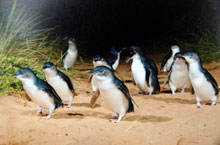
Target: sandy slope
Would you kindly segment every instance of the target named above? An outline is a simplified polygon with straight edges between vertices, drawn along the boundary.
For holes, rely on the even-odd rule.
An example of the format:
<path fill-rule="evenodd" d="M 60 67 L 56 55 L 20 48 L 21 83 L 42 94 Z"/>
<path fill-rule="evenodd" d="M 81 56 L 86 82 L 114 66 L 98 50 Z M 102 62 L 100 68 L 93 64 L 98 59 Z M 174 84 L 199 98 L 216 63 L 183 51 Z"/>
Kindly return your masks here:
<path fill-rule="evenodd" d="M 107 120 L 111 119 L 111 112 L 103 107 L 101 97 L 97 102 L 96 108 L 91 109 L 89 106 L 90 99 L 92 95 L 90 84 L 88 84 L 85 78 L 86 73 L 82 72 L 82 74 L 78 74 L 78 78 L 73 80 L 76 90 L 79 95 L 74 99 L 74 103 L 70 109 L 64 108 L 57 109 L 50 120 L 42 120 L 33 110 L 38 107 L 34 102 L 30 102 L 25 99 L 11 96 L 5 97 L 1 97 L 0 102 L 0 145 L 5 144 L 11 144 L 15 145 L 19 144 L 23 145 L 30 144 L 47 144 L 68 145 L 77 144 L 100 145 L 123 145 L 181 145 L 220 145 L 220 105 L 219 100 L 217 106 L 212 106 L 203 104 L 200 109 L 196 108 L 195 99 L 189 92 L 183 93 L 178 93 L 174 96 L 169 93 L 171 92 L 164 92 L 157 95 L 147 96 L 137 95 L 138 89 L 131 83 L 126 83 L 132 96 L 139 106 L 140 108 L 135 108 L 135 113 L 128 113 L 121 122 L 117 124 L 111 123 Z M 220 68 L 218 68 L 210 71 L 217 80 L 218 84 L 220 84 Z M 126 79 L 130 79 L 127 66 L 122 65 L 119 69 L 122 71 Z M 160 83 L 164 79 L 164 75 L 159 75 Z M 165 90 L 169 90 L 168 86 Z M 81 66 L 76 66 L 80 69 Z"/>

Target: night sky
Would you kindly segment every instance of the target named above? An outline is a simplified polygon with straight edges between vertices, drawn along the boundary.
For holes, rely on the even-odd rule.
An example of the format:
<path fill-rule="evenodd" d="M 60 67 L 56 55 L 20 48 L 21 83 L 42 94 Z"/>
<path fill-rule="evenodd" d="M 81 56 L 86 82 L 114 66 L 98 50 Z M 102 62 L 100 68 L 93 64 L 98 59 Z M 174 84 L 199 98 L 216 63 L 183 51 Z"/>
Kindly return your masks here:
<path fill-rule="evenodd" d="M 152 47 L 156 47 L 156 49 L 164 49 L 171 45 L 176 44 L 176 40 L 181 40 L 186 41 L 190 39 L 189 33 L 199 34 L 208 30 L 214 32 L 218 32 L 219 22 L 219 15 L 220 3 L 216 0 L 167 0 L 169 1 L 161 0 L 18 0 L 18 9 L 24 6 L 33 13 L 37 13 L 42 16 L 42 19 L 49 18 L 46 22 L 42 23 L 42 27 L 57 27 L 57 29 L 53 32 L 52 39 L 56 36 L 71 36 L 76 38 L 79 46 L 87 50 L 92 49 L 98 50 L 99 49 L 106 49 L 115 46 L 121 46 L 138 45 L 145 49 L 149 49 Z M 0 0 L 0 9 L 1 15 L 7 14 L 11 4 L 11 0 Z"/>

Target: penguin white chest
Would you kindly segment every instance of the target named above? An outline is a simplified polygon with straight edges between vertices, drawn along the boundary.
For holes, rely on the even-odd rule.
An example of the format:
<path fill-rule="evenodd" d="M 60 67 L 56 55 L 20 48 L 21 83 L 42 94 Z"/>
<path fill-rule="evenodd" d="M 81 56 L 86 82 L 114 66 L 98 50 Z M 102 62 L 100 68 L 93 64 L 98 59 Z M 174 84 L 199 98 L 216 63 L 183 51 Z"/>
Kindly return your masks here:
<path fill-rule="evenodd" d="M 53 99 L 47 94 L 49 93 L 44 92 L 44 91 L 37 88 L 32 81 L 31 81 L 24 83 L 23 86 L 25 90 L 29 96 L 33 101 L 37 103 L 42 107 L 49 108 L 47 109 L 51 108 L 55 108 L 55 105 Z"/>
<path fill-rule="evenodd" d="M 63 62 L 64 62 L 64 67 L 67 68 L 71 67 L 75 62 L 77 58 L 78 51 L 77 50 L 73 51 L 69 49 L 68 50 Z"/>
<path fill-rule="evenodd" d="M 174 64 L 172 68 L 171 76 L 170 77 L 170 82 L 168 83 L 172 83 L 175 87 L 176 85 L 176 88 L 182 88 L 186 86 L 188 84 L 189 80 L 189 73 L 187 67 L 187 65 L 185 64 Z"/>
<path fill-rule="evenodd" d="M 205 101 L 210 100 L 215 96 L 215 92 L 213 87 L 209 81 L 207 81 L 207 80 L 203 73 L 198 70 L 193 68 L 192 70 L 192 67 L 189 74 L 194 90 L 195 90 L 195 94 L 200 97 L 200 99 Z"/>
<path fill-rule="evenodd" d="M 98 87 L 99 85 L 100 94 L 103 98 L 104 104 L 115 113 L 124 114 L 127 112 L 128 108 L 128 101 L 122 92 L 118 89 L 116 85 L 112 83 L 112 80 L 109 80 L 105 81 L 99 82 Z"/>
<path fill-rule="evenodd" d="M 143 64 L 142 64 L 140 59 L 133 59 L 133 61 L 131 67 L 132 75 L 134 80 L 137 85 L 142 91 L 147 92 L 148 88 L 147 90 L 146 75 L 146 71 Z"/>
<path fill-rule="evenodd" d="M 72 92 L 69 88 L 67 84 L 63 79 L 58 76 L 53 76 L 55 77 L 46 77 L 47 80 L 50 85 L 54 88 L 57 93 L 61 98 L 63 102 L 68 102 L 74 98 L 72 97 L 74 97 Z"/>

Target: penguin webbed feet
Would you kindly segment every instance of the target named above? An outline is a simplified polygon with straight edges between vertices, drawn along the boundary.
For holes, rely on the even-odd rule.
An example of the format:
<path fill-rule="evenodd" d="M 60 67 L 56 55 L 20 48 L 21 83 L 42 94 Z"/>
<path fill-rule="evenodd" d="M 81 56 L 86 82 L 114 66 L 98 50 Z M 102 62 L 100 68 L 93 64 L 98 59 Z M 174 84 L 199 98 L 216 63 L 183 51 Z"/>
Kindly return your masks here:
<path fill-rule="evenodd" d="M 41 119 L 49 120 L 51 116 L 52 115 L 49 115 L 45 117 L 41 117 Z"/>
<path fill-rule="evenodd" d="M 113 118 L 118 118 L 119 116 L 117 113 L 113 112 L 112 115 Z"/>
<path fill-rule="evenodd" d="M 122 119 L 124 116 L 124 114 L 120 115 L 121 114 L 118 115 L 117 113 L 113 112 L 113 114 L 117 114 L 118 118 L 118 120 L 117 121 L 109 120 L 109 122 L 114 123 L 119 123 Z"/>

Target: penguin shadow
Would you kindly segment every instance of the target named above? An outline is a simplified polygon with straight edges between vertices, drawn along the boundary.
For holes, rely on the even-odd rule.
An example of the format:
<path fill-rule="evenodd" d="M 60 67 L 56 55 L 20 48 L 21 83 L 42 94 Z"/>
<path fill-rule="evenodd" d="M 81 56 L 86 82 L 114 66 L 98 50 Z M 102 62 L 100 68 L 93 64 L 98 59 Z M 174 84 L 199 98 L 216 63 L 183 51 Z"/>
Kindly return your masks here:
<path fill-rule="evenodd" d="M 160 92 L 160 93 L 164 93 L 172 95 L 172 93 L 171 89 L 167 90 L 167 89 L 162 88 Z M 185 92 L 191 92 L 191 89 L 189 88 L 185 88 Z M 181 90 L 179 89 L 175 92 L 177 93 L 181 93 Z"/>
<path fill-rule="evenodd" d="M 52 117 L 54 119 L 85 119 L 87 117 L 91 117 L 95 118 L 106 119 L 107 121 L 111 119 L 115 119 L 112 116 L 112 114 L 106 114 L 101 112 L 93 111 L 85 110 L 87 111 L 76 111 L 64 113 L 60 112 L 56 112 Z M 127 121 L 132 122 L 136 121 L 144 123 L 149 122 L 164 122 L 172 120 L 172 118 L 164 117 L 160 116 L 146 115 L 148 116 L 136 115 L 131 115 L 133 116 L 128 115 L 123 118 L 122 121 Z"/>
<path fill-rule="evenodd" d="M 90 103 L 74 103 L 70 106 L 79 107 L 84 107 L 91 108 Z M 98 108 L 102 106 L 99 104 L 95 104 L 93 108 Z"/>
<path fill-rule="evenodd" d="M 186 104 L 196 104 L 196 100 L 192 99 L 191 100 L 178 98 L 177 97 L 176 99 L 174 95 L 173 98 L 167 98 L 161 97 L 147 96 L 148 97 L 144 96 L 143 98 L 149 100 L 162 101 L 167 103 L 171 103 Z"/>

